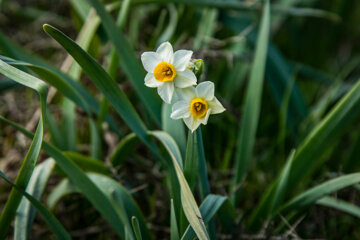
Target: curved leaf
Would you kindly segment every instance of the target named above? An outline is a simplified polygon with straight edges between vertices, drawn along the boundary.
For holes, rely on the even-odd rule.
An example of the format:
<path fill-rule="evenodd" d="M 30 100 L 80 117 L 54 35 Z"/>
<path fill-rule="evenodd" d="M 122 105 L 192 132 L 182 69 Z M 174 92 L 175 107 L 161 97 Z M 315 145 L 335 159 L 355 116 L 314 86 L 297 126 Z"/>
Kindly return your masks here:
<path fill-rule="evenodd" d="M 212 194 L 209 194 L 204 200 L 202 204 L 200 206 L 200 211 L 203 216 L 203 222 L 208 223 L 219 210 L 223 205 L 226 201 L 230 204 L 229 198 L 221 196 Z M 193 230 L 189 225 L 181 239 L 182 240 L 190 240 L 194 239 L 195 235 L 195 234 Z M 230 221 L 230 218 L 226 220 Z"/>
<path fill-rule="evenodd" d="M 20 187 L 15 184 L 9 179 L 0 171 L 0 177 L 13 186 L 19 193 L 20 194 L 25 196 L 32 204 L 37 210 L 44 220 L 48 225 L 52 231 L 59 239 L 63 240 L 67 240 L 71 239 L 70 235 L 69 234 L 64 228 L 58 220 L 53 216 L 49 210 L 36 199 L 29 194 L 22 190 Z"/>
<path fill-rule="evenodd" d="M 115 230 L 119 236 L 124 237 L 124 229 L 118 226 L 122 226 L 122 222 L 114 209 L 111 204 L 110 201 L 96 185 L 75 163 L 68 158 L 58 149 L 49 143 L 43 142 L 42 146 L 47 154 L 49 154 L 56 162 L 61 169 L 86 197 L 92 205 L 96 208 Z M 30 138 L 34 138 L 34 135 L 20 126 L 12 122 L 1 116 L 0 115 L 0 120 L 14 127 L 21 132 L 26 136 Z"/>
<path fill-rule="evenodd" d="M 316 204 L 321 205 L 327 207 L 333 208 L 338 210 L 349 214 L 358 218 L 360 218 L 360 207 L 342 200 L 333 198 L 331 197 L 325 196 L 317 201 Z"/>
<path fill-rule="evenodd" d="M 152 131 L 148 133 L 155 137 L 160 140 L 160 141 L 164 146 L 167 150 L 172 160 L 178 180 L 180 186 L 181 196 L 181 200 L 184 212 L 190 224 L 194 230 L 198 238 L 201 240 L 209 239 L 209 237 L 205 226 L 199 209 L 193 195 L 183 174 L 182 160 L 180 152 L 178 147 L 175 142 L 171 137 L 171 136 L 164 132 L 160 131 Z"/>
<path fill-rule="evenodd" d="M 67 52 L 73 56 L 73 57 L 79 64 L 97 87 L 103 94 L 129 126 L 139 137 L 146 145 L 156 152 L 154 145 L 149 140 L 146 133 L 146 128 L 133 107 L 131 103 L 117 85 L 96 60 L 82 49 L 73 41 L 57 29 L 49 25 L 45 24 L 43 27 L 45 32 L 65 48 Z"/>
<path fill-rule="evenodd" d="M 112 204 L 117 203 L 119 208 L 117 210 L 126 212 L 122 215 L 127 217 L 127 223 L 123 223 L 124 225 L 129 224 L 127 225 L 131 226 L 131 216 L 134 216 L 138 219 L 142 235 L 143 235 L 145 239 L 152 239 L 151 235 L 148 229 L 147 229 L 145 220 L 138 206 L 132 197 L 126 189 L 121 185 L 112 179 L 106 176 L 98 174 L 92 173 L 88 173 L 87 175 L 97 186 L 104 194 L 109 200 L 113 200 Z M 48 202 L 53 206 L 64 196 L 72 193 L 79 192 L 79 189 L 70 182 L 69 179 L 64 179 L 57 185 L 56 190 L 56 195 L 50 195 Z"/>
<path fill-rule="evenodd" d="M 153 91 L 152 91 L 144 85 L 144 76 L 145 76 L 143 68 L 140 65 L 139 60 L 135 56 L 134 52 L 120 29 L 116 25 L 110 14 L 106 10 L 104 6 L 100 1 L 96 0 L 87 0 L 96 10 L 101 20 L 108 37 L 112 42 L 115 48 L 120 59 L 120 64 L 125 73 L 129 78 L 138 96 L 142 101 L 142 102 L 155 121 L 160 125 L 160 98 L 155 95 Z"/>
<path fill-rule="evenodd" d="M 15 218 L 14 233 L 14 240 L 23 239 L 28 239 L 29 233 L 30 233 L 32 224 L 35 218 L 35 214 L 36 212 L 35 207 L 31 205 L 27 199 L 23 198 L 17 210 L 17 213 Z M 28 185 L 26 189 L 26 192 L 32 195 L 35 199 L 39 200 L 41 198 L 49 177 L 55 165 L 55 163 L 51 158 L 41 163 L 36 166 L 31 177 Z"/>
<path fill-rule="evenodd" d="M 285 205 L 281 210 L 281 212 L 287 212 L 294 209 L 299 209 L 304 208 L 314 203 L 320 199 L 324 196 L 342 189 L 344 188 L 360 182 L 360 173 L 353 173 L 355 174 L 350 174 L 338 177 L 334 179 L 328 181 L 312 188 L 308 190 L 294 198 Z"/>
<path fill-rule="evenodd" d="M 27 154 L 23 162 L 16 178 L 15 183 L 20 189 L 25 189 L 29 181 L 35 166 L 38 157 L 40 152 L 44 131 L 44 125 L 46 113 L 46 99 L 48 90 L 48 86 L 42 81 L 20 70 L 15 68 L 0 60 L 0 73 L 13 80 L 19 83 L 36 91 L 39 95 L 40 99 L 41 117 L 38 124 L 34 137 Z M 14 189 L 12 189 L 4 208 L 2 213 L 0 217 L 0 239 L 5 237 L 12 221 L 15 216 L 16 210 L 22 198 L 22 194 Z"/>

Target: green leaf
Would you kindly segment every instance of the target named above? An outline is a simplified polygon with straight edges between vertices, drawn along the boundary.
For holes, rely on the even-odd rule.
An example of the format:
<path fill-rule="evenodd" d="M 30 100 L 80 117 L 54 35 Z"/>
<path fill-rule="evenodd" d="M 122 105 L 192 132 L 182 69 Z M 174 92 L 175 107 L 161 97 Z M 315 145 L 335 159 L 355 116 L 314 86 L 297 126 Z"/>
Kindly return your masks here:
<path fill-rule="evenodd" d="M 186 140 L 184 124 L 182 120 L 181 119 L 177 120 L 175 120 L 170 117 L 172 109 L 170 108 L 173 107 L 169 104 L 163 103 L 162 108 L 162 129 L 170 135 L 176 142 L 179 147 L 183 157 L 184 155 L 185 157 L 186 145 Z"/>
<path fill-rule="evenodd" d="M 204 200 L 202 204 L 200 206 L 200 211 L 203 217 L 203 221 L 206 223 L 210 222 L 210 221 L 223 205 L 227 202 L 230 204 L 230 202 L 227 197 L 219 196 L 220 195 L 209 194 Z M 194 231 L 193 231 L 192 227 L 189 226 L 182 237 L 181 240 L 190 240 L 194 239 L 195 235 Z M 231 219 L 226 219 L 230 222 Z"/>
<path fill-rule="evenodd" d="M 40 100 L 41 116 L 32 142 L 18 173 L 15 183 L 20 189 L 25 189 L 30 179 L 40 152 L 44 131 L 44 125 L 46 113 L 46 99 L 48 90 L 48 86 L 42 81 L 30 75 L 7 64 L 4 61 L 0 60 L 0 73 L 13 80 L 36 91 L 39 95 Z M 18 207 L 22 198 L 22 194 L 14 189 L 12 189 L 9 196 L 2 213 L 0 217 L 0 239 L 5 238 Z"/>
<path fill-rule="evenodd" d="M 131 220 L 132 220 L 132 224 L 135 235 L 137 240 L 142 240 L 141 229 L 140 231 L 139 223 L 136 217 L 134 215 Z"/>
<path fill-rule="evenodd" d="M 23 198 L 17 210 L 17 213 L 15 218 L 14 233 L 14 240 L 21 239 L 28 239 L 29 234 L 31 230 L 32 224 L 35 218 L 35 214 L 36 212 L 35 207 L 31 205 L 31 204 L 27 199 Z M 33 196 L 35 199 L 40 200 L 46 186 L 49 177 L 55 165 L 55 163 L 52 159 L 48 159 L 43 162 L 37 165 L 34 170 L 27 187 L 26 192 Z"/>
<path fill-rule="evenodd" d="M 198 166 L 198 145 L 196 133 L 192 133 L 190 129 L 188 132 L 188 138 L 187 142 L 186 155 L 184 167 L 184 175 L 188 183 L 191 190 L 193 190 L 194 189 L 198 174 L 199 169 Z"/>
<path fill-rule="evenodd" d="M 279 179 L 275 193 L 272 201 L 269 213 L 270 216 L 273 212 L 274 209 L 275 211 L 282 202 L 286 193 L 287 182 L 290 174 L 290 170 L 292 166 L 292 164 L 295 154 L 295 150 L 292 150 L 287 160 L 287 162 L 279 177 Z"/>
<path fill-rule="evenodd" d="M 57 164 L 61 169 L 78 188 L 85 196 L 89 201 L 102 215 L 109 223 L 112 226 L 119 236 L 124 237 L 124 229 L 118 226 L 122 226 L 122 223 L 119 217 L 116 213 L 109 200 L 96 185 L 77 165 L 68 158 L 58 149 L 49 143 L 43 142 L 42 146 L 47 154 L 51 156 L 55 160 Z M 14 127 L 21 132 L 26 136 L 30 138 L 34 138 L 34 135 L 18 125 L 12 122 L 1 116 L 0 115 L 0 120 Z"/>
<path fill-rule="evenodd" d="M 209 239 L 209 237 L 202 219 L 202 216 L 193 195 L 183 174 L 182 160 L 180 152 L 175 142 L 171 137 L 171 136 L 164 132 L 160 131 L 152 131 L 148 133 L 155 137 L 160 140 L 160 141 L 164 146 L 168 152 L 172 160 L 176 173 L 180 186 L 181 196 L 181 200 L 184 212 L 190 224 L 194 230 L 198 238 L 202 240 Z"/>
<path fill-rule="evenodd" d="M 324 153 L 330 143 L 339 136 L 354 119 L 360 115 L 360 109 L 357 107 L 360 103 L 360 81 L 358 81 L 352 89 L 339 101 L 319 124 L 313 129 L 300 146 L 295 154 L 287 184 L 287 193 L 290 197 L 295 185 L 296 187 L 300 181 L 304 182 L 304 178 L 310 175 L 316 168 L 320 166 L 323 162 L 318 160 L 320 156 Z M 277 183 L 273 182 L 266 193 L 263 196 L 258 207 L 253 211 L 260 213 L 250 223 L 250 228 L 256 228 L 259 224 L 259 218 L 266 209 L 266 204 L 272 197 L 276 190 Z"/>
<path fill-rule="evenodd" d="M 281 53 L 271 41 L 269 41 L 268 46 L 267 61 L 265 70 L 266 82 L 267 83 L 275 101 L 279 109 L 281 108 L 286 90 L 289 85 L 289 80 L 292 80 L 293 69 L 288 62 L 282 55 Z M 296 82 L 295 82 L 291 92 L 287 120 L 287 125 L 291 133 L 294 137 L 298 138 L 295 128 L 299 122 L 307 116 L 307 108 L 302 95 Z M 243 31 L 249 27 L 252 23 L 252 19 L 236 18 L 227 16 L 223 19 L 225 24 L 239 32 Z M 248 34 L 247 38 L 249 42 L 255 44 L 255 42 L 258 37 L 258 32 L 255 30 Z"/>
<path fill-rule="evenodd" d="M 170 222 L 170 232 L 171 240 L 178 240 L 180 239 L 179 234 L 177 222 L 176 218 L 177 219 L 174 207 L 173 199 L 171 199 L 171 205 Z"/>
<path fill-rule="evenodd" d="M 176 29 L 176 27 L 178 23 L 179 17 L 178 10 L 175 6 L 174 4 L 168 4 L 167 6 L 169 14 L 169 19 L 167 27 L 164 30 L 157 40 L 156 46 L 157 45 L 159 45 L 164 42 L 170 40 L 174 33 Z"/>
<path fill-rule="evenodd" d="M 292 150 L 284 167 L 276 182 L 277 183 L 275 192 L 272 199 L 270 195 L 265 195 L 262 199 L 262 200 L 256 209 L 250 217 L 249 221 L 250 227 L 254 222 L 254 221 L 260 218 L 264 221 L 268 219 L 267 218 L 276 213 L 276 211 L 283 201 L 285 197 L 287 186 L 287 184 L 290 172 L 295 154 L 295 150 Z"/>
<path fill-rule="evenodd" d="M 0 56 L 0 59 L 11 65 L 23 66 L 27 67 L 53 86 L 59 91 L 75 103 L 80 107 L 88 114 L 90 114 L 89 109 L 93 112 L 98 115 L 100 114 L 100 109 L 99 104 L 96 99 L 91 96 L 89 92 L 78 83 L 65 74 L 49 66 L 42 64 L 38 65 L 26 62 L 20 61 L 15 60 L 4 56 Z M 111 128 L 119 135 L 121 136 L 120 131 L 110 116 L 106 116 L 106 119 Z"/>
<path fill-rule="evenodd" d="M 70 236 L 69 234 L 64 228 L 61 224 L 51 213 L 48 209 L 35 198 L 33 197 L 29 194 L 22 190 L 22 188 L 18 186 L 5 176 L 3 172 L 0 171 L 0 177 L 10 184 L 15 188 L 18 193 L 26 197 L 36 209 L 47 224 L 50 228 L 52 232 L 56 235 L 58 239 L 64 240 L 68 240 L 72 238 Z M 4 234 L 3 231 L 2 234 Z"/>
<path fill-rule="evenodd" d="M 207 169 L 206 163 L 205 154 L 203 143 L 201 128 L 198 128 L 196 131 L 197 144 L 198 162 L 199 160 L 198 165 L 200 180 L 200 191 L 201 199 L 204 199 L 209 193 L 210 195 L 210 188 L 208 180 Z"/>
<path fill-rule="evenodd" d="M 107 198 L 111 200 L 111 205 L 116 204 L 117 210 L 121 212 L 122 217 L 122 221 L 125 225 L 132 226 L 130 216 L 135 216 L 138 220 L 141 232 L 144 239 L 152 239 L 152 237 L 148 229 L 147 229 L 145 220 L 138 206 L 128 191 L 121 185 L 109 177 L 103 175 L 92 173 L 88 173 L 87 176 L 91 179 Z M 51 206 L 55 206 L 58 201 L 63 197 L 67 195 L 73 193 L 81 191 L 68 180 L 70 179 L 64 179 L 57 185 L 56 189 L 57 193 L 49 198 L 49 203 L 51 203 Z M 119 225 L 119 229 L 120 227 L 123 225 Z M 126 220 L 123 219 L 126 218 Z"/>
<path fill-rule="evenodd" d="M 83 50 L 74 42 L 60 31 L 52 26 L 45 24 L 43 27 L 46 33 L 47 33 L 66 49 L 80 65 L 100 91 L 101 91 L 114 108 L 129 126 L 139 137 L 146 145 L 156 152 L 155 146 L 149 140 L 146 133 L 146 127 L 140 119 L 131 103 L 113 80 L 99 64 L 88 54 Z"/>
<path fill-rule="evenodd" d="M 360 207 L 359 207 L 355 205 L 339 199 L 336 199 L 332 197 L 325 196 L 317 201 L 316 200 L 316 204 L 327 207 L 336 209 L 343 212 L 347 213 L 358 218 L 360 218 Z"/>
<path fill-rule="evenodd" d="M 302 193 L 288 202 L 287 204 L 282 207 L 281 212 L 288 212 L 291 210 L 299 210 L 309 206 L 326 195 L 335 192 L 344 188 L 360 182 L 360 173 L 353 173 L 355 174 L 350 174 L 338 177 L 334 179 L 328 181 L 312 188 Z"/>
<path fill-rule="evenodd" d="M 214 8 L 206 8 L 202 9 L 201 17 L 198 24 L 198 27 L 194 41 L 193 47 L 195 51 L 196 51 L 207 46 L 206 38 L 210 38 L 213 37 L 214 32 L 217 21 L 218 11 L 218 9 Z"/>
<path fill-rule="evenodd" d="M 241 130 L 238 136 L 238 145 L 235 160 L 235 176 L 233 180 L 232 190 L 233 192 L 233 203 L 237 203 L 238 194 L 235 188 L 236 188 L 243 179 L 248 169 L 251 162 L 253 149 L 255 141 L 261 106 L 261 99 L 267 53 L 267 48 L 269 39 L 270 19 L 270 5 L 268 0 L 264 4 L 263 14 L 260 26 L 260 32 L 258 36 L 253 64 L 251 69 L 249 83 L 246 91 L 245 104 L 243 116 L 243 119 L 240 126 Z"/>
<path fill-rule="evenodd" d="M 104 174 L 105 175 L 110 175 L 111 173 L 110 169 L 101 161 L 84 155 L 74 152 L 63 152 L 66 157 L 74 162 L 81 168 L 87 171 Z"/>
<path fill-rule="evenodd" d="M 135 55 L 133 50 L 120 29 L 116 25 L 110 14 L 105 10 L 104 5 L 100 1 L 96 0 L 87 0 L 96 10 L 98 14 L 101 19 L 107 35 L 112 42 L 115 48 L 120 59 L 120 64 L 123 70 L 128 77 L 132 84 L 138 96 L 142 101 L 147 110 L 151 115 L 156 122 L 156 123 L 160 125 L 160 99 L 155 95 L 156 94 L 144 85 L 144 71 Z"/>

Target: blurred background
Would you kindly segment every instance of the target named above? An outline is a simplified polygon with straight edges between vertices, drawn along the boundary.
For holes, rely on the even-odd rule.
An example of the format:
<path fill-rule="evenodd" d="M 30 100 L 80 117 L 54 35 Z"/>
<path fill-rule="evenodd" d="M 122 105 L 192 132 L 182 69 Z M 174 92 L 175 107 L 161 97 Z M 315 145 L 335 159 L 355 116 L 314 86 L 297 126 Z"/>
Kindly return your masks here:
<path fill-rule="evenodd" d="M 254 160 L 249 169 L 236 211 L 243 239 L 257 239 L 241 220 L 258 204 L 262 195 L 282 168 L 291 149 L 296 148 L 334 105 L 360 78 L 360 0 L 271 0 L 271 29 L 259 125 L 255 145 Z M 211 118 L 207 126 L 202 128 L 211 192 L 226 196 L 230 195 L 229 188 L 233 174 L 237 137 L 243 112 L 244 94 L 247 85 L 262 8 L 261 1 L 254 0 L 242 1 L 198 1 L 194 4 L 190 1 L 168 3 L 164 1 L 133 0 L 123 29 L 138 58 L 142 52 L 156 49 L 162 41 L 170 41 L 176 49 L 193 49 L 195 59 L 203 59 L 206 65 L 200 81 L 209 80 L 215 83 L 217 96 L 227 110 L 225 114 Z M 59 68 L 68 54 L 58 44 L 44 33 L 41 25 L 48 23 L 60 29 L 74 40 L 84 22 L 81 9 L 77 9 L 76 0 L 0 0 L 0 54 L 20 60 L 16 53 L 9 51 L 5 44 L 11 43 Z M 143 145 L 137 144 L 135 153 L 128 156 L 124 164 L 114 170 L 113 177 L 129 189 L 139 204 L 156 239 L 166 239 L 169 234 L 169 197 L 164 188 L 165 173 L 148 150 Z M 318 156 L 320 165 L 311 175 L 311 187 L 334 176 L 360 171 L 360 125 L 358 116 L 334 139 L 329 139 L 322 154 Z M 359 219 L 324 206 L 314 205 L 302 215 L 298 222 L 292 224 L 295 230 L 287 237 L 310 239 L 360 239 Z M 76 239 L 112 239 L 114 232 L 81 194 L 72 194 L 60 200 L 54 211 L 58 218 Z M 39 107 L 35 95 L 30 91 L 2 78 L 0 84 L 0 114 L 34 132 L 37 122 L 36 111 Z M 30 142 L 10 126 L 0 123 L 0 168 L 11 179 L 15 179 L 19 167 Z M 116 81 L 129 98 L 150 130 L 159 128 L 149 118 L 122 70 L 118 68 L 115 72 Z M 81 109 L 76 110 L 76 148 L 70 149 L 64 145 L 62 150 L 73 150 L 85 154 L 89 152 L 89 135 L 87 119 Z M 111 50 L 111 46 L 101 26 L 89 47 L 89 53 L 106 66 L 105 55 Z M 102 142 L 104 160 L 108 158 L 120 138 L 110 131 L 104 130 Z M 60 93 L 54 93 L 48 107 L 56 122 L 60 124 L 62 120 L 61 104 L 63 97 Z M 49 239 L 51 232 L 37 216 L 30 239 Z M 356 205 L 360 205 L 360 186 L 339 191 L 336 195 Z M 80 80 L 96 98 L 101 96 L 84 73 Z M 0 180 L 0 207 L 6 202 L 9 185 Z M 45 191 L 44 200 L 61 178 L 55 173 L 50 179 Z M 130 131 L 121 119 L 115 119 L 124 134 Z M 279 239 L 269 231 L 264 235 Z M 44 139 L 53 141 L 47 131 Z M 39 162 L 47 158 L 46 154 L 42 153 Z M 115 19 L 117 11 L 112 11 Z"/>

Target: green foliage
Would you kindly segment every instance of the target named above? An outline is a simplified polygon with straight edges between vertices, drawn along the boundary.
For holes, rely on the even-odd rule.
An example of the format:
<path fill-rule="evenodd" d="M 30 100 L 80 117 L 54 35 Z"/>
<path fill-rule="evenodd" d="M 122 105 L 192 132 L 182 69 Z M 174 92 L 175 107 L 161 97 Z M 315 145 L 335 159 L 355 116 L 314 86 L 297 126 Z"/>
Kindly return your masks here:
<path fill-rule="evenodd" d="M 0 201 L 3 206 L 0 218 L 0 240 L 11 236 L 12 225 L 15 239 L 51 239 L 54 235 L 60 239 L 78 238 L 77 233 L 87 228 L 96 232 L 81 237 L 134 240 L 149 239 L 191 240 L 226 239 L 287 237 L 288 227 L 295 228 L 291 237 L 302 238 L 356 239 L 360 237 L 358 226 L 360 214 L 358 199 L 360 176 L 359 152 L 360 84 L 358 30 L 360 4 L 349 1 L 293 1 L 143 0 L 106 1 L 94 0 L 69 0 L 45 10 L 41 2 L 21 5 L 15 1 L 0 1 L 0 147 L 1 166 Z M 165 41 L 172 42 L 174 50 L 187 49 L 194 51 L 192 64 L 187 67 L 195 72 L 198 81 L 213 81 L 216 86 L 215 94 L 227 110 L 223 114 L 211 117 L 208 123 L 192 133 L 181 120 L 171 119 L 172 104 L 162 104 L 154 89 L 144 86 L 145 73 L 140 60 L 141 53 L 155 48 Z M 21 164 L 10 163 L 9 148 L 19 152 L 27 145 Z M 24 134 L 30 141 L 23 141 L 14 131 Z M 78 216 L 82 219 L 78 226 L 70 225 Z M 45 223 L 49 228 L 40 234 L 34 230 L 42 229 Z M 39 24 L 45 22 L 43 29 L 51 38 L 44 34 Z M 39 101 L 29 93 L 34 90 Z M 338 231 L 329 236 L 335 225 Z M 37 212 L 44 222 L 35 218 Z"/>

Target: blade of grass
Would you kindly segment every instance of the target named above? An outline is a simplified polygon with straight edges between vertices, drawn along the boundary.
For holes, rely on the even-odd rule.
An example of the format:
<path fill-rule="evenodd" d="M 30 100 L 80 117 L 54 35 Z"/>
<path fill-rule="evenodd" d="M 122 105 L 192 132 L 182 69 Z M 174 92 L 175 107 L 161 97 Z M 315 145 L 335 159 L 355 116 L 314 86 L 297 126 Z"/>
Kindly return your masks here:
<path fill-rule="evenodd" d="M 139 225 L 139 223 L 136 217 L 134 215 L 131 220 L 132 220 L 132 224 L 133 228 L 136 238 L 136 240 L 142 240 L 142 236 L 141 231 Z"/>
<path fill-rule="evenodd" d="M 156 45 L 158 46 L 163 42 L 170 40 L 174 33 L 176 29 L 176 27 L 178 23 L 179 16 L 178 15 L 178 11 L 174 4 L 168 4 L 167 6 L 169 14 L 169 22 L 167 26 L 157 40 L 157 41 Z"/>
<path fill-rule="evenodd" d="M 227 197 L 225 197 L 217 195 L 209 194 L 204 200 L 200 206 L 200 211 L 203 216 L 203 220 L 206 224 L 210 221 L 223 205 L 227 202 L 230 204 L 230 202 Z M 185 232 L 181 239 L 182 240 L 190 240 L 194 239 L 195 235 L 195 234 L 191 226 L 188 226 L 188 227 Z M 230 221 L 230 219 L 227 220 Z"/>
<path fill-rule="evenodd" d="M 170 135 L 171 135 L 176 142 L 180 149 L 182 156 L 185 157 L 186 149 L 186 139 L 184 125 L 182 120 L 175 120 L 170 117 L 171 111 L 171 105 L 164 103 L 163 102 L 162 109 L 162 129 Z"/>
<path fill-rule="evenodd" d="M 23 239 L 28 239 L 29 234 L 31 230 L 32 224 L 35 218 L 36 210 L 26 198 L 23 198 L 17 210 L 17 213 L 15 218 L 14 231 L 14 240 Z M 48 159 L 43 162 L 37 165 L 34 170 L 27 187 L 26 192 L 33 196 L 35 199 L 40 200 L 45 188 L 51 173 L 55 165 L 55 163 L 52 159 Z"/>
<path fill-rule="evenodd" d="M 171 136 L 164 132 L 160 131 L 152 131 L 148 133 L 150 134 L 158 139 L 164 146 L 168 152 L 172 160 L 180 186 L 181 196 L 181 200 L 184 212 L 190 224 L 194 230 L 198 238 L 201 240 L 209 239 L 209 237 L 202 219 L 202 216 L 193 195 L 183 174 L 182 160 L 180 152 L 175 142 L 171 137 Z"/>
<path fill-rule="evenodd" d="M 91 173 L 86 174 L 96 185 L 104 194 L 108 199 L 113 199 L 118 205 L 120 211 L 126 211 L 126 213 L 120 213 L 127 217 L 126 221 L 128 222 L 128 226 L 132 226 L 130 216 L 135 216 L 138 220 L 141 232 L 144 239 L 153 239 L 146 225 L 145 219 L 142 213 L 137 204 L 129 192 L 120 184 L 109 177 L 99 174 Z M 68 179 L 63 179 L 56 187 L 56 194 L 53 195 L 48 199 L 51 204 L 50 206 L 55 206 L 60 199 L 69 194 L 75 193 L 81 191 L 75 186 L 71 183 L 73 182 Z M 121 227 L 122 225 L 118 226 Z"/>
<path fill-rule="evenodd" d="M 177 223 L 177 218 L 175 212 L 174 206 L 173 199 L 171 199 L 171 206 L 170 223 L 170 240 L 180 240 L 178 228 Z"/>
<path fill-rule="evenodd" d="M 324 162 L 322 161 L 316 161 L 325 151 L 327 146 L 346 130 L 346 128 L 354 119 L 360 115 L 360 109 L 357 107 L 360 103 L 360 80 L 354 86 L 332 109 L 319 124 L 318 123 L 306 138 L 301 144 L 296 153 L 294 158 L 289 177 L 286 191 L 288 196 L 291 196 L 294 186 L 297 186 L 299 182 L 305 183 L 306 178 L 318 167 Z M 249 228 L 255 229 L 259 225 L 259 220 L 264 214 L 269 206 L 268 204 L 274 193 L 277 185 L 274 181 L 270 186 L 267 192 L 263 196 L 258 207 L 254 210 L 252 219 L 249 223 Z"/>
<path fill-rule="evenodd" d="M 20 189 L 25 189 L 29 181 L 35 166 L 37 159 L 39 155 L 43 139 L 45 118 L 46 114 L 46 99 L 48 90 L 48 86 L 42 81 L 30 75 L 7 64 L 4 61 L 0 60 L 0 73 L 17 82 L 36 91 L 39 96 L 40 101 L 41 115 L 34 137 L 16 178 L 15 183 Z M 12 189 L 0 217 L 0 239 L 4 239 L 9 229 L 11 223 L 22 198 L 22 194 L 14 189 Z"/>
<path fill-rule="evenodd" d="M 36 209 L 50 228 L 52 232 L 56 235 L 58 239 L 65 240 L 70 240 L 71 238 L 69 234 L 57 219 L 52 215 L 50 211 L 36 199 L 21 189 L 23 188 L 18 186 L 5 176 L 3 172 L 0 171 L 0 177 L 13 186 L 14 189 L 20 194 L 26 197 Z"/>
<path fill-rule="evenodd" d="M 325 182 L 306 191 L 300 194 L 285 204 L 280 211 L 284 213 L 284 212 L 288 212 L 291 210 L 299 210 L 309 206 L 326 195 L 332 193 L 360 182 L 360 173 L 355 173 L 353 174 L 349 174 L 342 176 L 336 178 Z"/>
<path fill-rule="evenodd" d="M 60 92 L 70 99 L 80 107 L 91 117 L 90 110 L 99 116 L 100 112 L 99 104 L 96 99 L 91 96 L 89 92 L 78 83 L 74 81 L 69 77 L 53 68 L 48 66 L 38 65 L 20 61 L 15 60 L 4 56 L 0 56 L 0 59 L 11 65 L 24 66 L 28 68 L 56 88 Z M 120 131 L 114 122 L 114 120 L 108 115 L 106 119 L 110 127 L 120 136 L 122 135 Z"/>
<path fill-rule="evenodd" d="M 338 199 L 331 197 L 326 196 L 316 201 L 316 204 L 327 207 L 339 210 L 340 211 L 347 213 L 358 218 L 360 218 L 360 208 L 357 206 L 348 202 Z"/>
<path fill-rule="evenodd" d="M 188 136 L 186 152 L 186 156 L 184 166 L 184 175 L 188 183 L 191 190 L 193 191 L 194 189 L 198 174 L 198 144 L 197 140 L 196 133 L 193 134 L 190 129 L 188 132 Z"/>
<path fill-rule="evenodd" d="M 205 154 L 202 136 L 201 129 L 202 128 L 198 128 L 196 131 L 197 145 L 198 161 L 198 168 L 200 171 L 200 175 L 199 173 L 200 179 L 200 193 L 201 199 L 205 199 L 205 198 L 209 193 L 210 195 L 210 188 L 208 180 L 207 170 Z"/>
<path fill-rule="evenodd" d="M 273 211 L 277 209 L 283 201 L 284 197 L 286 193 L 286 187 L 293 161 L 295 154 L 295 150 L 292 150 L 282 171 L 279 177 L 279 179 L 275 193 L 270 206 L 269 215 L 273 214 Z"/>
<path fill-rule="evenodd" d="M 265 70 L 266 82 L 270 89 L 274 99 L 279 109 L 281 108 L 286 90 L 289 85 L 289 80 L 292 79 L 292 73 L 293 69 L 274 44 L 270 41 L 268 45 L 267 61 Z M 307 108 L 303 97 L 299 89 L 298 85 L 294 83 L 291 94 L 290 99 L 287 120 L 288 118 L 287 125 L 290 133 L 296 138 L 298 138 L 296 128 L 300 121 L 307 116 Z M 231 28 L 241 33 L 245 29 L 252 24 L 252 20 L 250 19 L 237 18 L 226 16 L 223 21 L 227 25 Z M 255 44 L 255 41 L 258 37 L 258 32 L 255 30 L 249 33 L 247 37 L 251 43 Z"/>
<path fill-rule="evenodd" d="M 260 112 L 263 81 L 264 77 L 268 43 L 269 39 L 270 17 L 270 6 L 269 1 L 266 1 L 264 6 L 262 19 L 260 26 L 260 31 L 257 42 L 256 47 L 254 61 L 251 70 L 250 77 L 245 99 L 245 105 L 243 119 L 240 126 L 241 130 L 238 136 L 238 146 L 235 158 L 235 175 L 233 180 L 232 189 L 233 197 L 231 202 L 236 203 L 238 199 L 238 185 L 243 179 L 247 171 L 251 161 L 253 148 L 254 146 Z"/>
<path fill-rule="evenodd" d="M 212 37 L 215 30 L 216 23 L 218 12 L 219 11 L 215 8 L 206 8 L 202 9 L 201 17 L 196 34 L 194 41 L 193 47 L 195 51 L 199 50 L 199 49 L 207 46 L 206 38 Z"/>
<path fill-rule="evenodd" d="M 116 213 L 111 204 L 109 200 L 101 191 L 77 165 L 63 154 L 61 151 L 49 143 L 43 142 L 42 146 L 47 154 L 51 156 L 62 170 L 69 178 L 80 190 L 94 207 L 96 208 L 109 223 L 120 237 L 124 237 L 124 231 L 122 227 L 122 223 L 119 217 Z M 21 132 L 26 136 L 30 138 L 34 138 L 34 135 L 20 126 L 12 122 L 5 118 L 0 115 L 0 120 L 14 127 Z"/>
<path fill-rule="evenodd" d="M 60 31 L 49 25 L 45 24 L 43 27 L 45 31 L 69 52 L 80 65 L 97 87 L 103 94 L 129 126 L 149 148 L 155 152 L 157 151 L 153 143 L 148 139 L 145 126 L 139 117 L 131 103 L 126 96 L 101 66 L 88 54 L 83 50 L 74 42 Z"/>
<path fill-rule="evenodd" d="M 144 72 L 135 56 L 134 52 L 120 29 L 116 25 L 110 14 L 105 10 L 105 8 L 101 2 L 97 0 L 87 0 L 96 10 L 99 16 L 102 20 L 102 23 L 109 38 L 112 42 L 117 52 L 120 59 L 120 64 L 125 73 L 129 78 L 137 94 L 142 101 L 147 110 L 155 121 L 156 123 L 160 125 L 160 107 L 161 107 L 159 98 L 148 88 L 144 84 Z"/>

